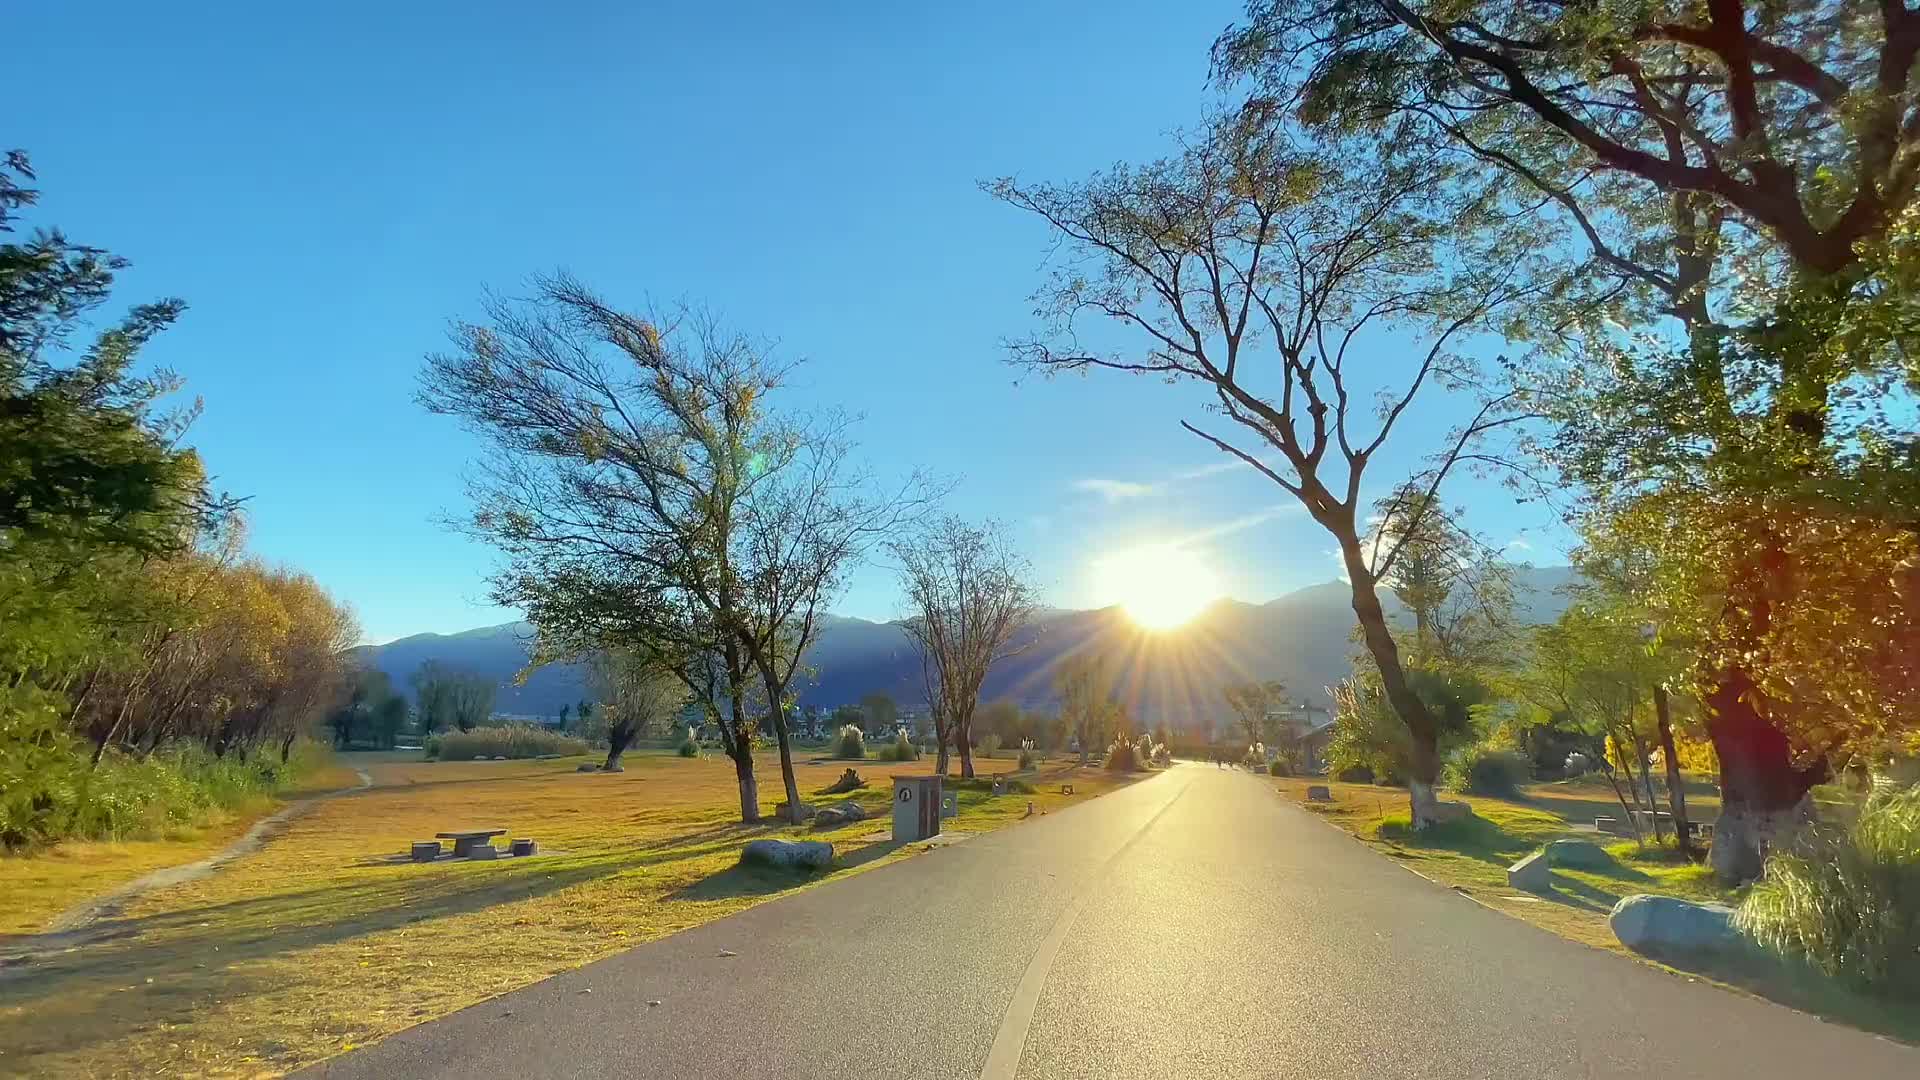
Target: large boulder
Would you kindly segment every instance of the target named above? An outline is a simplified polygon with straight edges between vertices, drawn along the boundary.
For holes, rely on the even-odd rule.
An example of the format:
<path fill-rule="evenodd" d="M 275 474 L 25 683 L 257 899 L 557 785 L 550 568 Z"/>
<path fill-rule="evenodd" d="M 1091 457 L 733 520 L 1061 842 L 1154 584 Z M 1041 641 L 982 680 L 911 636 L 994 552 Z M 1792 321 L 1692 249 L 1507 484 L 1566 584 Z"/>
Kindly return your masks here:
<path fill-rule="evenodd" d="M 1569 867 L 1577 869 L 1604 869 L 1613 865 L 1613 859 L 1599 844 L 1583 839 L 1562 839 L 1553 841 L 1546 845 L 1545 851 L 1551 865 Z"/>
<path fill-rule="evenodd" d="M 815 841 L 790 841 L 771 839 L 751 841 L 743 848 L 740 862 L 755 863 L 775 868 L 792 870 L 801 869 L 810 870 L 825 869 L 831 865 L 834 854 L 831 843 Z"/>
<path fill-rule="evenodd" d="M 1742 939 L 1732 924 L 1734 909 L 1724 904 L 1696 903 L 1664 896 L 1638 894 L 1622 898 L 1613 908 L 1609 918 L 1610 927 L 1622 944 L 1633 950 L 1651 955 L 1695 954 L 1733 951 L 1742 947 Z"/>
<path fill-rule="evenodd" d="M 857 802 L 846 801 L 819 808 L 814 814 L 813 821 L 816 827 L 832 827 L 865 820 L 867 816 L 866 811 Z"/>

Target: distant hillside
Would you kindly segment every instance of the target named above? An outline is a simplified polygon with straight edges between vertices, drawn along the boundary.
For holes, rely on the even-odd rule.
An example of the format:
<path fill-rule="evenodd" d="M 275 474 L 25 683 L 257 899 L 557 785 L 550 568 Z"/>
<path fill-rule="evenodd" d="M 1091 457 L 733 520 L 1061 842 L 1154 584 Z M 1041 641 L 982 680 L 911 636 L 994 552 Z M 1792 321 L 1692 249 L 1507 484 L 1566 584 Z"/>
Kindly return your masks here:
<path fill-rule="evenodd" d="M 1260 606 L 1224 598 L 1177 632 L 1150 633 L 1139 628 L 1118 608 L 1078 611 L 1049 610 L 1025 634 L 1026 648 L 993 671 L 983 693 L 987 699 L 1010 697 L 1036 707 L 1050 702 L 1053 670 L 1068 655 L 1089 648 L 1123 660 L 1121 693 L 1134 716 L 1186 726 L 1192 720 L 1226 719 L 1221 688 L 1248 679 L 1280 679 L 1298 697 L 1327 705 L 1325 688 L 1349 674 L 1354 621 L 1345 584 L 1335 581 L 1300 589 Z M 511 683 L 526 661 L 530 626 L 515 622 L 448 635 L 423 634 L 356 650 L 410 693 L 409 676 L 427 659 L 492 676 L 502 683 L 495 709 L 508 714 L 549 715 L 585 696 L 584 673 L 575 665 L 555 665 L 532 672 L 524 686 Z M 881 690 L 908 704 L 922 699 L 918 659 L 899 624 L 831 617 L 808 657 L 818 677 L 798 692 L 801 704 L 830 708 Z M 1550 621 L 1567 605 L 1560 590 L 1574 579 L 1570 567 L 1523 569 L 1519 582 L 1519 608 L 1529 622 Z M 1397 601 L 1385 597 L 1390 618 L 1401 614 Z"/>

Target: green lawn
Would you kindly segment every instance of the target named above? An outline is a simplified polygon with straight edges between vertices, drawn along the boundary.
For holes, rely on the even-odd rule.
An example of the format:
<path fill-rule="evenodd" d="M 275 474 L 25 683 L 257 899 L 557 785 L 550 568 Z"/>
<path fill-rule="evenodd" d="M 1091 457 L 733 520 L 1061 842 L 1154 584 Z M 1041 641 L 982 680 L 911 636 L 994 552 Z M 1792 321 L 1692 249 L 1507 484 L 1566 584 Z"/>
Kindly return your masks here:
<path fill-rule="evenodd" d="M 1406 793 L 1399 789 L 1307 779 L 1276 779 L 1280 792 L 1415 872 L 1463 892 L 1489 907 L 1587 945 L 1629 955 L 1610 930 L 1606 916 L 1621 897 L 1642 893 L 1738 905 L 1746 890 L 1723 887 L 1706 866 L 1689 863 L 1676 849 L 1575 830 L 1574 824 L 1590 824 L 1596 814 L 1620 815 L 1612 790 L 1599 779 L 1527 786 L 1520 800 L 1448 795 L 1471 804 L 1472 816 L 1416 834 L 1411 831 Z M 1704 963 L 1682 972 L 1906 1042 L 1920 1044 L 1920 1008 L 1860 994 L 1800 964 L 1753 955 L 1734 962 Z M 1613 863 L 1600 871 L 1554 867 L 1548 894 L 1530 894 L 1507 885 L 1506 867 L 1550 841 L 1571 836 L 1603 843 Z M 1706 821 L 1718 816 L 1718 801 L 1709 790 L 1689 791 L 1690 810 Z M 1305 802 L 1305 789 L 1314 783 L 1328 783 L 1335 801 L 1325 804 Z"/>

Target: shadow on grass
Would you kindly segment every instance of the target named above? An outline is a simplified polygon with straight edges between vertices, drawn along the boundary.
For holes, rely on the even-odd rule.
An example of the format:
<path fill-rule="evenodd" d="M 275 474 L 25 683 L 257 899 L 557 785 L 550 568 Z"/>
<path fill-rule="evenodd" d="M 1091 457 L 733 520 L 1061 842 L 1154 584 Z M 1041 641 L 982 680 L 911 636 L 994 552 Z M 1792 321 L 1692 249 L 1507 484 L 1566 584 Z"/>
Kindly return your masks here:
<path fill-rule="evenodd" d="M 718 872 L 666 895 L 663 899 L 678 901 L 704 901 L 771 896 L 811 883 L 830 879 L 845 872 L 882 859 L 905 846 L 902 842 L 880 840 L 865 845 L 850 854 L 837 857 L 831 870 L 816 872 L 793 871 L 743 863 Z"/>
<path fill-rule="evenodd" d="M 536 873 L 393 874 L 374 882 L 359 882 L 160 913 L 115 926 L 138 925 L 140 937 L 103 941 L 71 951 L 37 956 L 0 974 L 0 1045 L 9 1046 L 8 1059 L 18 1064 L 39 1055 L 77 1052 L 127 1036 L 192 1022 L 206 1003 L 242 998 L 274 987 L 260 985 L 250 970 L 255 963 L 347 941 L 416 922 L 452 917 L 535 898 L 618 873 L 632 864 L 629 858 L 546 859 Z"/>
<path fill-rule="evenodd" d="M 1651 958 L 1676 970 L 1703 976 L 1755 995 L 1820 1017 L 1920 1047 L 1920 1003 L 1876 997 L 1843 984 L 1797 959 L 1781 957 L 1751 946 L 1743 952 L 1723 955 L 1706 954 L 1656 955 Z"/>

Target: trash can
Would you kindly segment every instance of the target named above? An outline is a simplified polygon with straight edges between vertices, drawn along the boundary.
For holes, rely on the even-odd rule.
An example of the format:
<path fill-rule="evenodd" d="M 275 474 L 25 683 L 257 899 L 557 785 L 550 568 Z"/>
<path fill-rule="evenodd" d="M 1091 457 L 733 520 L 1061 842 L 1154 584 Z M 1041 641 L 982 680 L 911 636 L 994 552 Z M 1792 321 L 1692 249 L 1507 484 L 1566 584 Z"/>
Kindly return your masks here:
<path fill-rule="evenodd" d="M 913 775 L 909 776 L 894 776 L 892 839 L 897 842 L 909 842 L 927 839 L 940 834 L 942 779 L 939 775 Z"/>

